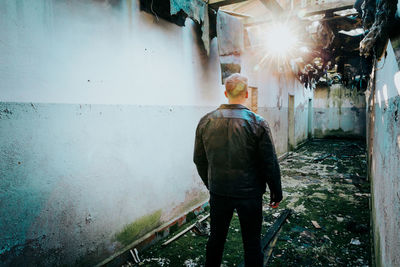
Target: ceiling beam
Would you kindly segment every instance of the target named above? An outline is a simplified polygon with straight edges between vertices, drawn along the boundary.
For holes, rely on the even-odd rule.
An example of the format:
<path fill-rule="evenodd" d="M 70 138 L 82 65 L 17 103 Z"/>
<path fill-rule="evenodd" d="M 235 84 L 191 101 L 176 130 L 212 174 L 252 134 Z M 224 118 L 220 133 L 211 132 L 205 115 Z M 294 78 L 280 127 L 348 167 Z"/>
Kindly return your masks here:
<path fill-rule="evenodd" d="M 230 15 L 242 18 L 251 18 L 252 16 L 245 14 L 231 11 L 225 10 L 221 10 L 221 11 Z"/>
<path fill-rule="evenodd" d="M 298 20 L 298 18 L 296 15 L 290 14 L 286 14 L 284 13 L 279 16 L 279 20 L 275 15 L 274 17 L 270 16 L 269 17 L 263 16 L 254 17 L 248 18 L 243 20 L 244 27 L 248 27 L 257 25 L 269 23 L 276 22 L 280 20 L 288 21 L 294 19 Z"/>
<path fill-rule="evenodd" d="M 260 0 L 261 3 L 268 9 L 273 12 L 277 12 L 280 13 L 284 11 L 280 4 L 275 0 Z"/>
<path fill-rule="evenodd" d="M 273 17 L 266 18 L 263 16 L 259 17 L 244 18 L 243 22 L 244 26 L 247 27 L 274 22 L 275 21 L 276 23 L 277 19 L 275 18 L 271 18 Z M 349 13 L 351 14 L 347 14 L 344 16 L 337 16 L 325 18 L 318 20 L 318 21 L 322 22 L 327 21 L 325 22 L 335 21 L 346 20 L 351 19 L 348 17 L 356 15 L 353 13 Z M 304 18 L 299 20 L 297 16 L 295 15 L 283 15 L 278 17 L 280 18 L 278 19 L 285 19 L 285 21 L 293 19 L 297 21 L 297 23 L 301 23 L 308 24 L 314 22 Z M 359 22 L 361 20 L 358 18 L 352 20 Z"/>
<path fill-rule="evenodd" d="M 339 2 L 327 4 L 318 5 L 318 6 L 311 8 L 305 8 L 305 13 L 304 17 L 322 14 L 327 14 L 342 10 L 352 9 L 354 5 L 354 1 L 342 1 L 344 2 Z"/>
<path fill-rule="evenodd" d="M 216 10 L 219 8 L 219 7 L 228 5 L 242 2 L 249 1 L 247 0 L 211 0 L 208 2 L 210 7 Z"/>

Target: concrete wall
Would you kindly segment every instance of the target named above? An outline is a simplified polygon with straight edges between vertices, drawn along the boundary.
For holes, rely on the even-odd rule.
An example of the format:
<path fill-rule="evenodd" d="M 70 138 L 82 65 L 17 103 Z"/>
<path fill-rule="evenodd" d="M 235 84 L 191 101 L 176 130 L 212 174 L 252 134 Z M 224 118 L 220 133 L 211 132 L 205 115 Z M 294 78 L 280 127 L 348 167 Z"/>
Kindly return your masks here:
<path fill-rule="evenodd" d="M 387 50 L 387 58 L 379 61 L 375 75 L 376 82 L 372 92 L 370 106 L 368 110 L 370 111 L 368 147 L 369 153 L 369 175 L 372 187 L 372 218 L 375 261 L 376 266 L 400 266 L 400 237 L 399 233 L 400 225 L 400 133 L 400 73 L 390 41 Z"/>
<path fill-rule="evenodd" d="M 114 1 L 112 5 L 104 1 L 54 1 L 6 0 L 0 2 L 0 216 L 0 265 L 50 265 L 83 263 L 90 265 L 110 255 L 145 233 L 207 199 L 208 195 L 198 176 L 192 161 L 193 144 L 196 125 L 201 116 L 225 101 L 221 84 L 216 39 L 211 42 L 211 55 L 207 57 L 197 33 L 197 27 L 189 19 L 183 28 L 139 11 L 138 1 Z"/>
<path fill-rule="evenodd" d="M 198 27 L 189 19 L 183 28 L 140 11 L 138 1 L 100 1 L 88 0 L 58 1 L 2 0 L 0 4 L 0 178 L 0 265 L 71 265 L 78 264 L 91 265 L 111 255 L 144 234 L 206 200 L 208 195 L 192 163 L 193 142 L 196 125 L 201 116 L 225 102 L 217 52 L 217 39 L 212 40 L 210 57 L 207 56 L 198 33 Z M 254 67 L 261 56 L 249 53 L 244 57 L 243 72 L 249 75 L 250 85 L 258 87 L 259 113 L 270 122 L 278 153 L 282 154 L 288 150 L 287 98 L 289 94 L 295 95 L 297 110 L 301 111 L 296 117 L 296 142 L 304 140 L 304 104 L 311 96 L 292 75 L 278 73 L 264 66 L 254 73 Z"/>
<path fill-rule="evenodd" d="M 314 92 L 314 116 L 313 120 L 314 126 L 314 137 L 318 138 L 335 137 L 342 137 L 365 138 L 366 128 L 366 107 L 365 94 L 362 92 L 357 92 L 357 90 L 349 89 L 340 84 L 335 84 L 330 87 L 317 87 Z"/>

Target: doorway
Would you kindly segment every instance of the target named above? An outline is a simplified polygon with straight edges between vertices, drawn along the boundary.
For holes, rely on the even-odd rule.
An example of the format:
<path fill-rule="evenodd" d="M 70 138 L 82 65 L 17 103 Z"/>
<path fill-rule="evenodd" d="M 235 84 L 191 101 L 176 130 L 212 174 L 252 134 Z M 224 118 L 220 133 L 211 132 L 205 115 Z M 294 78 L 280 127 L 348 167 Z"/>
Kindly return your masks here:
<path fill-rule="evenodd" d="M 289 94 L 288 99 L 288 149 L 289 151 L 294 149 L 295 147 L 295 126 L 294 113 L 295 109 L 294 96 Z"/>
<path fill-rule="evenodd" d="M 249 109 L 255 113 L 259 112 L 258 111 L 258 88 L 256 87 L 248 87 L 248 95 L 249 93 L 247 100 L 246 98 L 245 106 L 249 108 Z"/>

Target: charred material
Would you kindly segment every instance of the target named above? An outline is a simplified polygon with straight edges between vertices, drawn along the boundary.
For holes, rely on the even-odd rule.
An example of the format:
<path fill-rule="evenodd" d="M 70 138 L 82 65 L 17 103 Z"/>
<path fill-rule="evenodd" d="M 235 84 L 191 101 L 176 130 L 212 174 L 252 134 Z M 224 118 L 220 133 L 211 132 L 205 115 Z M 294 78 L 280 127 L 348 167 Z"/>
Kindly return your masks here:
<path fill-rule="evenodd" d="M 158 0 L 140 0 L 140 10 L 155 15 L 155 16 L 166 20 L 167 21 L 171 22 L 179 26 L 183 26 L 185 25 L 185 21 L 188 15 L 181 10 L 177 14 L 173 15 L 170 14 L 170 1 Z"/>
<path fill-rule="evenodd" d="M 341 83 L 350 88 L 355 88 L 358 90 L 365 90 L 372 68 L 372 57 L 361 58 L 360 53 L 360 41 L 364 38 L 364 34 L 361 28 L 362 24 L 361 15 L 346 10 L 350 15 L 339 14 L 335 11 L 325 12 L 324 17 L 312 22 L 307 28 L 310 38 L 304 42 L 311 44 L 312 51 L 307 58 L 303 57 L 303 61 L 298 74 L 301 82 L 307 87 L 312 87 L 315 85 L 330 85 L 336 83 Z M 361 10 L 361 2 L 356 2 L 355 8 Z"/>
<path fill-rule="evenodd" d="M 366 56 L 374 55 L 380 57 L 383 53 L 391 31 L 395 21 L 395 16 L 397 8 L 397 0 L 385 0 L 379 1 L 377 6 L 375 8 L 375 1 L 369 0 L 365 0 L 362 6 L 363 18 L 364 24 L 364 28 L 369 31 L 362 41 L 360 43 L 360 54 Z M 372 19 L 374 13 L 374 21 Z"/>

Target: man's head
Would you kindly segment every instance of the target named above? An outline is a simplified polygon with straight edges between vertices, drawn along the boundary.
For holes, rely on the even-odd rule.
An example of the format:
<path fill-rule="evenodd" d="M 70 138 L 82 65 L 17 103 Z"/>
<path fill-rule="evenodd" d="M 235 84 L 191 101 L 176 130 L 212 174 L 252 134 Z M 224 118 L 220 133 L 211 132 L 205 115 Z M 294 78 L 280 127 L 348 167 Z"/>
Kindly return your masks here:
<path fill-rule="evenodd" d="M 237 73 L 230 75 L 225 81 L 225 96 L 229 99 L 229 103 L 234 104 L 239 104 L 244 102 L 247 97 L 248 99 L 248 93 L 247 89 L 248 85 L 248 79 L 244 76 Z"/>

